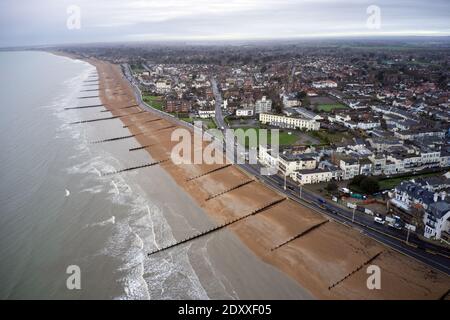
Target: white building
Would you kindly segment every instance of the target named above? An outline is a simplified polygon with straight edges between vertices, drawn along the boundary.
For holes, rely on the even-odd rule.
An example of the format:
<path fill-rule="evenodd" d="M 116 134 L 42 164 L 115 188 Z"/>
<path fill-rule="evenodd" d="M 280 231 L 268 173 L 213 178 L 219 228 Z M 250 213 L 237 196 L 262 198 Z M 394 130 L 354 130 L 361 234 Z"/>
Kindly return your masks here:
<path fill-rule="evenodd" d="M 266 96 L 263 96 L 262 99 L 256 101 L 255 104 L 255 114 L 266 113 L 271 111 L 272 107 L 272 102 L 271 100 L 266 98 Z"/>
<path fill-rule="evenodd" d="M 278 159 L 279 165 L 280 170 L 287 175 L 291 176 L 295 171 L 300 170 L 311 170 L 316 168 L 318 162 L 314 158 L 300 154 L 299 155 L 285 154 L 281 154 Z"/>
<path fill-rule="evenodd" d="M 294 129 L 296 128 L 300 129 L 313 130 L 320 130 L 320 123 L 314 120 L 310 120 L 306 119 L 289 117 L 280 115 L 276 115 L 264 113 L 259 114 L 259 121 L 264 124 L 268 124 L 279 127 L 284 128 L 290 128 Z"/>
<path fill-rule="evenodd" d="M 324 169 L 306 169 L 304 170 L 299 170 L 296 172 L 295 181 L 298 182 L 303 185 L 306 184 L 311 184 L 331 181 L 333 178 L 333 174 L 330 170 Z"/>
<path fill-rule="evenodd" d="M 339 163 L 340 168 L 343 172 L 343 178 L 344 180 L 348 180 L 353 178 L 358 175 L 359 175 L 360 171 L 360 165 L 356 159 L 341 159 Z"/>
<path fill-rule="evenodd" d="M 291 95 L 284 95 L 283 98 L 283 104 L 285 108 L 288 108 L 297 107 L 301 105 L 301 101 L 296 97 Z"/>
<path fill-rule="evenodd" d="M 317 168 L 317 159 L 316 159 L 310 155 L 304 154 L 279 154 L 276 156 L 272 155 L 271 150 L 264 147 L 265 146 L 260 146 L 258 155 L 260 163 L 267 166 L 277 167 L 280 172 L 295 179 L 296 171 L 298 170 L 309 169 L 309 170 Z"/>
<path fill-rule="evenodd" d="M 357 127 L 362 130 L 371 130 L 377 128 L 381 126 L 380 122 L 374 121 L 368 121 L 366 122 L 357 122 Z"/>
<path fill-rule="evenodd" d="M 441 199 L 429 205 L 424 216 L 424 221 L 425 227 L 424 236 L 428 238 L 443 239 L 449 242 L 450 232 L 450 204 L 445 199 L 445 194 L 441 194 Z"/>
<path fill-rule="evenodd" d="M 168 80 L 160 80 L 156 82 L 156 91 L 159 93 L 166 93 L 170 91 L 171 87 L 171 82 Z"/>
<path fill-rule="evenodd" d="M 319 89 L 328 88 L 335 88 L 337 87 L 337 83 L 333 81 L 329 80 L 324 80 L 326 81 L 317 81 L 312 83 L 312 87 Z"/>
<path fill-rule="evenodd" d="M 236 112 L 236 116 L 241 117 L 249 117 L 253 116 L 254 113 L 253 109 L 237 109 Z"/>
<path fill-rule="evenodd" d="M 210 118 L 214 118 L 215 116 L 215 110 L 198 110 L 198 116 L 203 119 Z"/>

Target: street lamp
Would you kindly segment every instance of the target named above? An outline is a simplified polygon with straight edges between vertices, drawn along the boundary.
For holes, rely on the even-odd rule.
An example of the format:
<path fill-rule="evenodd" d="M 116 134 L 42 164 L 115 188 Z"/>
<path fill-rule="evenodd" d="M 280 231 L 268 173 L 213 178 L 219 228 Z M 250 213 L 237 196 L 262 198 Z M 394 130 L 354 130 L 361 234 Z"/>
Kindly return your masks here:
<path fill-rule="evenodd" d="M 354 221 L 356 209 L 356 207 L 353 208 L 352 222 L 353 224 Z"/>
<path fill-rule="evenodd" d="M 406 244 L 409 244 L 409 241 L 410 229 L 411 228 L 407 227 L 407 233 Z"/>
<path fill-rule="evenodd" d="M 299 197 L 301 200 L 302 196 L 302 187 L 303 187 L 301 183 L 299 185 Z"/>

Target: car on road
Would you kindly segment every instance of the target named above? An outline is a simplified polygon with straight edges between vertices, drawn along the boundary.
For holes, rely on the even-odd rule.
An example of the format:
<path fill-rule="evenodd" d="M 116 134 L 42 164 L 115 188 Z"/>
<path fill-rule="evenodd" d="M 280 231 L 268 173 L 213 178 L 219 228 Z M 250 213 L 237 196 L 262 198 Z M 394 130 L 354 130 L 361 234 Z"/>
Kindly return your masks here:
<path fill-rule="evenodd" d="M 380 224 L 384 225 L 385 221 L 383 218 L 376 216 L 378 217 L 374 217 L 374 222 Z"/>
<path fill-rule="evenodd" d="M 402 230 L 403 229 L 403 225 L 401 223 L 397 222 L 398 223 L 395 223 L 393 227 L 398 230 Z"/>

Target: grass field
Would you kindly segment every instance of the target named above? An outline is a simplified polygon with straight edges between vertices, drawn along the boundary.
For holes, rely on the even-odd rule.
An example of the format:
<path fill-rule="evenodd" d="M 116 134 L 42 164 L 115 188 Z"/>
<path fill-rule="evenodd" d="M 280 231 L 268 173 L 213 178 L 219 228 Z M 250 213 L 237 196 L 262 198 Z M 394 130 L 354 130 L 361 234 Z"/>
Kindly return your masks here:
<path fill-rule="evenodd" d="M 146 95 L 144 93 L 143 97 L 143 101 L 151 106 L 156 109 L 161 110 L 163 109 L 163 105 L 162 98 L 158 96 Z"/>
<path fill-rule="evenodd" d="M 298 139 L 298 138 L 294 133 L 290 135 L 286 132 L 284 131 L 280 131 L 279 134 L 279 145 L 291 145 L 295 143 Z M 251 145 L 248 136 L 245 140 L 245 146 L 248 148 L 249 147 L 255 147 L 260 144 L 259 137 L 259 128 L 239 128 L 243 130 L 246 134 L 249 129 L 253 129 L 256 131 L 257 139 L 257 144 L 252 143 Z M 270 130 L 268 130 L 267 143 L 270 144 L 271 142 L 271 137 Z M 244 143 L 243 139 L 239 137 L 239 140 L 238 138 L 240 144 L 244 144 Z"/>
<path fill-rule="evenodd" d="M 344 105 L 342 104 L 320 104 L 316 107 L 317 111 L 324 112 L 331 112 L 332 110 L 339 109 L 344 109 L 348 108 Z"/>

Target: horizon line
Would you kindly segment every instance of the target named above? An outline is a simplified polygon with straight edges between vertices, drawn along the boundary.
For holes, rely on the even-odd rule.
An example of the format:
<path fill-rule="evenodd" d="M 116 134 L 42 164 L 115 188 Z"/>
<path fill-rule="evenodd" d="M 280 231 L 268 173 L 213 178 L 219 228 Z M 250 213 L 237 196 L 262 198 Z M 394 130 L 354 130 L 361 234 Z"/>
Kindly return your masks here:
<path fill-rule="evenodd" d="M 188 42 L 193 43 L 210 43 L 214 42 L 219 43 L 229 43 L 262 42 L 312 41 L 321 40 L 349 40 L 353 39 L 364 40 L 372 40 L 376 39 L 383 40 L 429 38 L 445 39 L 448 38 L 450 43 L 450 33 L 434 33 L 400 34 L 378 34 L 346 34 L 301 36 L 283 37 L 259 37 L 237 38 L 189 37 L 181 38 L 175 37 L 167 37 L 167 39 L 157 38 L 159 39 L 145 39 L 123 40 L 90 41 L 82 42 L 67 42 L 59 43 L 37 44 L 28 44 L 8 46 L 4 46 L 0 45 L 0 50 L 21 48 L 24 49 L 60 47 L 82 45 L 80 46 L 117 44 L 134 44 L 157 43 L 184 43 Z"/>

